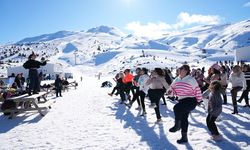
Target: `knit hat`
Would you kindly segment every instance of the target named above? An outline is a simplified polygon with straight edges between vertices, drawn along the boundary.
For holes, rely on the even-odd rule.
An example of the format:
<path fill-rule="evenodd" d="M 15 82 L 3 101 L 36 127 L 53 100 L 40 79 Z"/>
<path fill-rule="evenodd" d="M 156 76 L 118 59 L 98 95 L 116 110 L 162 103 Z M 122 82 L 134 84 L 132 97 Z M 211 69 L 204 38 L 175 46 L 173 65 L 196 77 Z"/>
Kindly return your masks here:
<path fill-rule="evenodd" d="M 216 63 L 212 65 L 211 68 L 218 70 L 220 70 L 220 65 L 219 65 Z"/>

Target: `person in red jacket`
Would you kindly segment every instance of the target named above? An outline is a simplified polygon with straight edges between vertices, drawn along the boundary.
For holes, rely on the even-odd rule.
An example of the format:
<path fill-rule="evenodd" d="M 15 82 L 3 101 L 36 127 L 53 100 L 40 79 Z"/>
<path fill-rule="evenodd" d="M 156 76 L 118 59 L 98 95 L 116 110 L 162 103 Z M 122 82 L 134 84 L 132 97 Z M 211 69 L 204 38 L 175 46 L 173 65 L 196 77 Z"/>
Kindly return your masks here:
<path fill-rule="evenodd" d="M 133 80 L 134 76 L 131 74 L 130 69 L 126 69 L 124 72 L 125 75 L 123 79 L 123 83 L 125 84 L 124 91 L 126 94 L 129 100 L 132 99 L 129 97 L 132 97 L 128 94 L 130 94 L 130 89 L 132 92 L 134 96 L 134 91 L 132 90 L 133 84 Z"/>

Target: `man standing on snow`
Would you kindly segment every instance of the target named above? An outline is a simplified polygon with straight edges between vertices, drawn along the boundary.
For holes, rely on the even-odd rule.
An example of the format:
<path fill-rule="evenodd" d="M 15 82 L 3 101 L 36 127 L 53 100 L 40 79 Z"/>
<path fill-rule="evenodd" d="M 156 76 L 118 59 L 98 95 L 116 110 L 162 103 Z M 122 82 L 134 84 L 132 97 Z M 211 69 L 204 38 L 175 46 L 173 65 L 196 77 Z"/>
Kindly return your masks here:
<path fill-rule="evenodd" d="M 33 93 L 34 94 L 38 94 L 39 82 L 38 73 L 37 69 L 41 67 L 39 66 L 45 66 L 47 62 L 47 60 L 42 59 L 42 62 L 36 61 L 36 56 L 34 52 L 28 57 L 28 59 L 23 65 L 23 66 L 25 69 L 29 69 L 29 78 L 30 82 L 29 83 L 28 94 L 31 95 L 31 90 Z"/>

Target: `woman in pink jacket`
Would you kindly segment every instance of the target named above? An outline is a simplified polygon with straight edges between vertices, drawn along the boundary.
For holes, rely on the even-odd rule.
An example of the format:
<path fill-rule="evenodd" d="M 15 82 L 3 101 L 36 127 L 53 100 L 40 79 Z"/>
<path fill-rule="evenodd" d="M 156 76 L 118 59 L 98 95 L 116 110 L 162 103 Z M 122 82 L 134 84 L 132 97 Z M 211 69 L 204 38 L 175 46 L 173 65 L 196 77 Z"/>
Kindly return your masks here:
<path fill-rule="evenodd" d="M 183 65 L 183 66 L 179 68 L 179 75 L 173 82 L 170 86 L 168 93 L 177 96 L 179 101 L 174 107 L 175 121 L 175 125 L 171 128 L 168 130 L 171 132 L 175 132 L 181 129 L 181 132 L 182 136 L 180 140 L 177 140 L 177 143 L 181 144 L 182 143 L 188 142 L 187 136 L 188 126 L 188 117 L 190 112 L 196 107 L 197 103 L 201 101 L 202 99 L 201 91 L 199 86 L 197 82 L 194 78 L 190 76 L 190 67 L 187 65 Z"/>

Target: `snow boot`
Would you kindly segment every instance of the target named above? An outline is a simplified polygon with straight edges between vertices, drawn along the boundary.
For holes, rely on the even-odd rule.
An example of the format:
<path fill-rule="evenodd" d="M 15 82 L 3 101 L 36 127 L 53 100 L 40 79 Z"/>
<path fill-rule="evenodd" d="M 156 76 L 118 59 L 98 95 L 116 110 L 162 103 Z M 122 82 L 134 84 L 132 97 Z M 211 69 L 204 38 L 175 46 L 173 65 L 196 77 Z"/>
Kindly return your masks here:
<path fill-rule="evenodd" d="M 234 112 L 233 110 L 232 114 L 238 114 L 238 111 L 237 106 L 234 106 Z"/>
<path fill-rule="evenodd" d="M 169 132 L 175 132 L 181 129 L 181 121 L 177 121 L 176 119 L 175 124 L 171 129 L 170 127 Z"/>
<path fill-rule="evenodd" d="M 182 136 L 181 139 L 177 140 L 177 143 L 180 144 L 187 143 L 188 142 L 187 133 L 182 132 L 182 134 L 181 132 Z"/>

